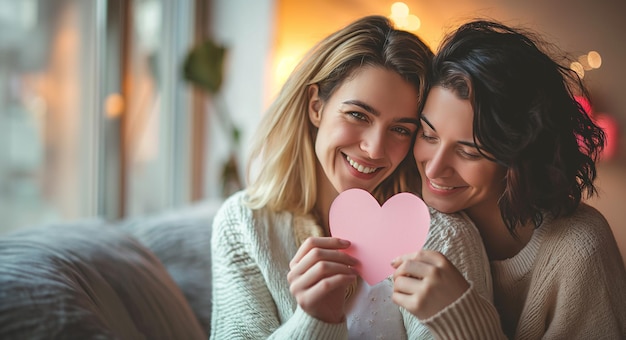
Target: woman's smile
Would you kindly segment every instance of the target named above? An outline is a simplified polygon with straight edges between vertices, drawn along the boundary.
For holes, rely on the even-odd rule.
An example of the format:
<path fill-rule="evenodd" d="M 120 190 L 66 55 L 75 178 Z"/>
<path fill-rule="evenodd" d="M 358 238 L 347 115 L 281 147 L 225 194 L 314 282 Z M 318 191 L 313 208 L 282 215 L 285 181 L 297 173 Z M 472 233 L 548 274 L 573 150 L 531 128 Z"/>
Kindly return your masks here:
<path fill-rule="evenodd" d="M 375 167 L 365 166 L 346 155 L 344 155 L 349 164 L 360 173 L 367 174 L 371 174 L 379 170 L 380 169 L 379 167 Z"/>

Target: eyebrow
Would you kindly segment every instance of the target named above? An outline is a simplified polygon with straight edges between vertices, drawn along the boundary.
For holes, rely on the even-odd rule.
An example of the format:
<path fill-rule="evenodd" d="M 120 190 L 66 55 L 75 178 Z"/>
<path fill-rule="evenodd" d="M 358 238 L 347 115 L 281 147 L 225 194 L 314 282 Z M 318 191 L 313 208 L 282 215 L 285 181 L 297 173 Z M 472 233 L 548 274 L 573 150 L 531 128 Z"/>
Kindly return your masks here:
<path fill-rule="evenodd" d="M 473 142 L 464 141 L 460 140 L 461 141 L 457 141 L 457 143 L 463 145 L 476 148 L 477 149 L 483 150 L 483 148 L 482 148 Z M 437 131 L 435 127 L 433 125 L 425 116 L 421 115 L 420 118 L 423 122 L 427 124 L 432 130 L 436 132 Z"/>
<path fill-rule="evenodd" d="M 357 100 L 348 100 L 343 102 L 343 104 L 353 105 L 357 106 L 370 113 L 378 117 L 379 116 L 381 115 L 380 112 L 371 106 L 361 101 Z M 402 118 L 397 120 L 397 122 L 404 123 L 410 123 L 415 125 L 419 125 L 419 119 L 415 118 Z"/>

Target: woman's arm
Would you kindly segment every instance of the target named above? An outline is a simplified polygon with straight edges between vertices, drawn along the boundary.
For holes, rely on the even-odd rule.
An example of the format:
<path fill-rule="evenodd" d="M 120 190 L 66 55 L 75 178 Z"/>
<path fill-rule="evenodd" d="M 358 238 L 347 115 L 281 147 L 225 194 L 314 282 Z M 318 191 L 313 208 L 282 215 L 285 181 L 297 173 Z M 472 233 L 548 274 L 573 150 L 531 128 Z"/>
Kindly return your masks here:
<path fill-rule="evenodd" d="M 422 308 L 430 306 L 431 310 L 421 320 L 409 310 L 415 311 L 415 305 L 411 305 L 411 297 L 404 296 L 401 310 L 409 338 L 423 338 L 428 336 L 440 338 L 494 339 L 506 339 L 501 327 L 498 313 L 493 304 L 493 293 L 489 262 L 479 232 L 465 214 L 443 214 L 431 208 L 431 228 L 424 248 L 435 252 L 425 252 L 427 266 L 433 267 L 424 269 L 435 275 L 435 280 L 430 279 L 421 286 L 424 290 L 420 303 Z M 437 291 L 445 298 L 437 300 Z M 450 304 L 448 300 L 451 295 L 456 296 Z M 432 308 L 440 311 L 433 314 Z M 445 307 L 441 306 L 442 300 Z M 415 256 L 411 254 L 406 257 Z"/>
<path fill-rule="evenodd" d="M 211 339 L 341 339 L 347 337 L 347 328 L 345 323 L 333 324 L 323 322 L 312 317 L 297 307 L 294 298 L 284 299 L 290 292 L 272 292 L 263 273 L 264 267 L 270 265 L 270 255 L 258 253 L 262 249 L 268 253 L 272 250 L 259 246 L 259 237 L 254 228 L 251 212 L 237 196 L 227 200 L 216 216 L 213 225 L 212 245 L 213 299 Z M 282 323 L 279 309 L 283 311 L 283 317 L 287 319 Z M 275 297 L 282 297 L 276 301 Z M 291 259 L 283 259 L 287 262 Z"/>

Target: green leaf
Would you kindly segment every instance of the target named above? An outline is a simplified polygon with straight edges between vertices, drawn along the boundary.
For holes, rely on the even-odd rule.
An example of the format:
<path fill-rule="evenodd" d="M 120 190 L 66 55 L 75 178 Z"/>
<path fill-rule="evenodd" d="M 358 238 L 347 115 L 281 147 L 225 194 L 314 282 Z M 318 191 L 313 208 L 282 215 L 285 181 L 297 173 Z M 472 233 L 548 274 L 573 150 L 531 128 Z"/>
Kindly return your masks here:
<path fill-rule="evenodd" d="M 197 86 L 207 91 L 212 94 L 219 92 L 223 81 L 224 65 L 224 61 L 226 53 L 226 48 L 217 44 L 212 40 L 208 39 L 194 47 L 188 52 L 183 65 L 183 75 L 184 79 Z"/>

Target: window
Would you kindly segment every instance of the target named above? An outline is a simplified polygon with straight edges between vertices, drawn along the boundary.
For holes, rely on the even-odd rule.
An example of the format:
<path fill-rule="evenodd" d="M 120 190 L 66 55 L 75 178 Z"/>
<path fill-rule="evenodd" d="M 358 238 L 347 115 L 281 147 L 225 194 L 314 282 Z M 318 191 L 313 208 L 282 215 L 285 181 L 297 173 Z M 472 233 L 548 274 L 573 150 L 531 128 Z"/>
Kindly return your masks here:
<path fill-rule="evenodd" d="M 22 227 L 45 223 L 88 218 L 114 218 L 146 213 L 188 203 L 191 184 L 188 176 L 190 160 L 190 91 L 180 77 L 179 67 L 193 39 L 193 0 L 109 0 L 21 0 L 0 2 L 0 214 L 3 218 L 0 233 Z"/>

